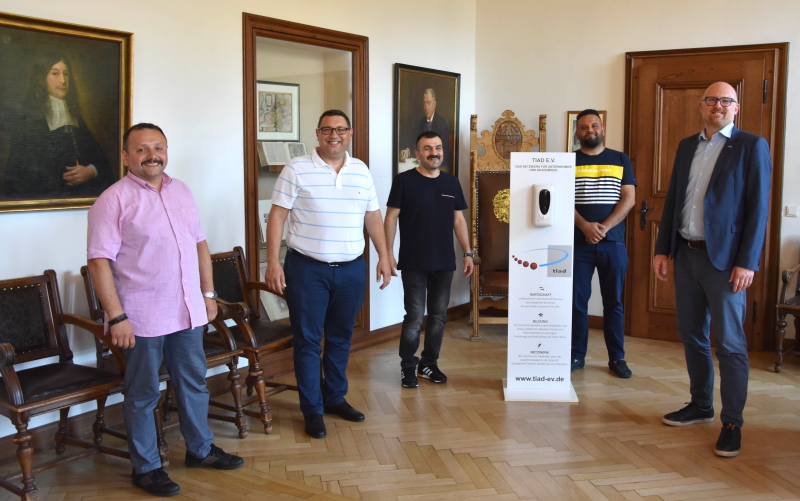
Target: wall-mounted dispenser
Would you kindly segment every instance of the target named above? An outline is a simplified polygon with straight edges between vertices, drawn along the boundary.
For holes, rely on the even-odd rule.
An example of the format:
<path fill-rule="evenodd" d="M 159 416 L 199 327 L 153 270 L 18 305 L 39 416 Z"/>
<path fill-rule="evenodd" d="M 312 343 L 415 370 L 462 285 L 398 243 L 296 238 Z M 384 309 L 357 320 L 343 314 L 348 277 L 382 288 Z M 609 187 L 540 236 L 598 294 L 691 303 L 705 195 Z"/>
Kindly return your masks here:
<path fill-rule="evenodd" d="M 537 184 L 533 186 L 534 194 L 534 198 L 533 217 L 535 226 L 553 226 L 554 188 L 552 184 Z"/>

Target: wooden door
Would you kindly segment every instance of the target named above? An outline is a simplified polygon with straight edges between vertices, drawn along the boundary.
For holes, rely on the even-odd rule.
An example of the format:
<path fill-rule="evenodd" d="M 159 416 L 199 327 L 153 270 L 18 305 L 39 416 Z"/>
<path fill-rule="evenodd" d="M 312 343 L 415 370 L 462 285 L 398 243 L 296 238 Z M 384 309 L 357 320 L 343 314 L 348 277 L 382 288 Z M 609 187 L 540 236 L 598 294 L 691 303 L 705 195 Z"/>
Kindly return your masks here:
<path fill-rule="evenodd" d="M 626 333 L 632 336 L 679 342 L 675 321 L 675 294 L 671 261 L 667 283 L 657 280 L 652 270 L 653 253 L 678 143 L 685 137 L 699 133 L 704 127 L 697 107 L 705 88 L 717 81 L 729 82 L 737 91 L 741 107 L 734 121 L 737 128 L 766 137 L 773 153 L 773 186 L 767 243 L 754 284 L 748 290 L 748 315 L 745 328 L 750 349 L 764 349 L 765 330 L 771 336 L 771 322 L 765 319 L 766 315 L 774 316 L 774 274 L 769 271 L 777 265 L 778 218 L 780 185 L 780 155 L 782 151 L 782 132 L 786 43 L 756 46 L 633 53 L 627 53 L 626 150 L 630 156 L 638 182 L 636 205 L 628 219 L 627 238 L 630 261 L 626 291 Z M 651 211 L 642 214 L 643 201 Z M 641 222 L 646 213 L 646 223 Z"/>

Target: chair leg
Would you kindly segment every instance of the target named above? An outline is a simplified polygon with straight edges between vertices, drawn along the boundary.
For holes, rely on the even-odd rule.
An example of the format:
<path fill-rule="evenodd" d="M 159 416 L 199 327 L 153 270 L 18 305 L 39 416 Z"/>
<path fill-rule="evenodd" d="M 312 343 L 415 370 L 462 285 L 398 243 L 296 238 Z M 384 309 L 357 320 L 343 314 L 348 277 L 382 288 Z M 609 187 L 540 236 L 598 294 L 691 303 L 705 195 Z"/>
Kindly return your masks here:
<path fill-rule="evenodd" d="M 248 397 L 252 396 L 254 391 L 254 383 L 252 378 L 249 374 L 246 378 L 246 393 Z"/>
<path fill-rule="evenodd" d="M 775 361 L 774 372 L 779 373 L 781 372 L 783 353 L 783 344 L 785 336 L 785 328 L 787 324 L 785 320 L 786 314 L 781 312 L 778 316 L 778 320 L 776 324 L 776 334 L 775 341 L 776 345 L 775 350 Z"/>
<path fill-rule="evenodd" d="M 39 492 L 34 483 L 34 478 L 32 473 L 33 467 L 32 468 L 33 447 L 29 444 L 32 439 L 32 435 L 28 430 L 29 412 L 25 412 L 14 415 L 14 422 L 17 432 L 12 441 L 18 445 L 17 456 L 22 472 L 23 494 L 19 497 L 24 501 L 34 501 L 39 499 Z"/>
<path fill-rule="evenodd" d="M 163 398 L 162 408 L 163 420 L 165 423 L 170 421 L 171 417 L 170 405 L 172 404 L 172 383 L 170 378 L 166 382 L 166 389 L 165 394 Z"/>
<path fill-rule="evenodd" d="M 267 407 L 265 386 L 263 378 L 263 371 L 260 367 L 258 360 L 251 360 L 250 367 L 250 377 L 252 378 L 256 392 L 258 396 L 261 411 L 260 414 L 260 419 L 264 426 L 264 431 L 267 435 L 272 432 L 271 420 L 272 416 Z"/>
<path fill-rule="evenodd" d="M 68 415 L 69 415 L 70 408 L 68 407 L 60 410 L 60 414 L 59 425 L 55 437 L 56 448 L 55 449 L 57 454 L 59 455 L 65 452 L 65 440 L 67 436 Z"/>
<path fill-rule="evenodd" d="M 101 445 L 103 436 L 104 420 L 104 410 L 107 398 L 108 397 L 102 397 L 97 400 L 97 410 L 95 423 L 93 425 L 93 442 L 97 445 Z"/>
<path fill-rule="evenodd" d="M 239 381 L 240 375 L 238 371 L 237 364 L 232 362 L 228 364 L 229 370 L 228 379 L 231 383 L 230 390 L 233 396 L 234 406 L 236 409 L 235 420 L 234 422 L 239 430 L 239 438 L 242 439 L 246 438 L 247 434 L 247 422 L 243 411 L 241 395 L 241 385 Z"/>
<path fill-rule="evenodd" d="M 163 419 L 161 411 L 162 407 L 162 401 L 154 408 L 154 416 L 157 438 L 157 445 L 162 467 L 169 467 L 169 460 L 168 455 L 169 449 L 164 437 L 163 424 Z M 164 400 L 165 396 L 160 398 Z"/>

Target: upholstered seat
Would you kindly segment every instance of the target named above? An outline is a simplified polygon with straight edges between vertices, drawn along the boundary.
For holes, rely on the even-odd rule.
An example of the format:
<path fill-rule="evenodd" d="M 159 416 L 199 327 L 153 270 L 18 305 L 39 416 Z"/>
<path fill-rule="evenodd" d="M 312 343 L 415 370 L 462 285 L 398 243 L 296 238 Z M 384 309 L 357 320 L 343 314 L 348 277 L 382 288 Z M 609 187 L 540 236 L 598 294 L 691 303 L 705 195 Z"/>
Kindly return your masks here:
<path fill-rule="evenodd" d="M 68 398 L 97 385 L 120 384 L 120 376 L 102 371 L 95 368 L 82 366 L 69 363 L 56 363 L 23 370 L 16 372 L 21 390 L 24 403 L 21 407 L 31 406 L 48 399 L 57 397 Z M 0 400 L 9 400 L 7 392 L 2 378 L 0 378 Z"/>

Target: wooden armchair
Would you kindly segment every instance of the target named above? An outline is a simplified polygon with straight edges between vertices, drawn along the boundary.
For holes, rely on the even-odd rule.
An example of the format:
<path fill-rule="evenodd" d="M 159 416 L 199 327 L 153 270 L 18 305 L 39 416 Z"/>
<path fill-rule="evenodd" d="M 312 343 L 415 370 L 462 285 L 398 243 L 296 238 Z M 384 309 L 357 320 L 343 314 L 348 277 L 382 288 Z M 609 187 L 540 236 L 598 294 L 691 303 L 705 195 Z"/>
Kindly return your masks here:
<path fill-rule="evenodd" d="M 484 131 L 477 137 L 477 115 L 471 116 L 470 147 L 471 220 L 472 226 L 471 238 L 475 267 L 471 282 L 471 317 L 473 328 L 471 341 L 480 341 L 479 324 L 507 324 L 507 317 L 481 315 L 479 310 L 490 306 L 507 310 L 509 255 L 509 224 L 510 152 L 527 152 L 538 145 L 541 152 L 546 150 L 546 115 L 539 115 L 539 139 L 533 131 L 524 131 L 524 125 L 514 116 L 514 112 L 506 110 L 493 126 L 492 132 Z M 485 154 L 479 155 L 479 147 L 484 148 Z"/>
<path fill-rule="evenodd" d="M 237 347 L 243 351 L 249 362 L 249 375 L 247 379 L 247 395 L 251 396 L 255 388 L 256 396 L 243 403 L 244 408 L 257 401 L 261 407 L 258 413 L 245 409 L 247 415 L 257 417 L 263 422 L 265 433 L 272 433 L 271 414 L 268 409 L 266 399 L 287 390 L 297 391 L 297 386 L 274 383 L 265 380 L 262 359 L 268 355 L 292 348 L 292 330 L 289 324 L 271 321 L 262 317 L 258 292 L 267 290 L 266 284 L 249 280 L 243 249 L 237 246 L 233 251 L 211 255 L 215 287 L 219 295 L 221 317 L 233 319 L 237 325 L 229 327 Z M 265 387 L 271 387 L 268 392 Z"/>
<path fill-rule="evenodd" d="M 777 373 L 781 372 L 783 356 L 798 350 L 800 339 L 800 280 L 795 280 L 795 295 L 787 299 L 788 290 L 793 278 L 797 275 L 800 270 L 800 264 L 796 264 L 795 266 L 782 272 L 782 284 L 779 296 L 778 304 L 776 306 L 778 316 L 776 324 L 775 343 L 775 364 L 774 371 Z M 785 351 L 783 349 L 783 344 L 785 336 L 786 316 L 789 314 L 793 315 L 796 333 L 794 341 L 789 349 Z"/>
<path fill-rule="evenodd" d="M 234 405 L 210 399 L 208 405 L 233 412 L 234 416 L 209 413 L 207 418 L 234 423 L 238 430 L 239 438 L 246 438 L 248 431 L 241 400 L 241 385 L 239 381 L 238 358 L 242 354 L 242 350 L 237 349 L 229 331 L 225 327 L 219 312 L 217 318 L 212 323 L 216 330 L 210 332 L 206 330 L 203 346 L 208 368 L 212 368 L 227 365 L 229 370 L 227 378 L 230 382 L 230 391 L 233 397 Z M 96 295 L 92 280 L 87 266 L 82 266 L 80 271 L 83 278 L 88 302 L 92 319 L 99 324 L 103 325 L 105 313 Z M 97 366 L 109 372 L 119 373 L 119 367 L 115 358 L 111 356 L 110 347 L 101 339 L 96 338 Z M 162 401 L 163 422 L 170 422 L 170 411 L 177 410 L 177 406 L 172 404 L 172 386 L 166 367 L 162 365 L 159 375 L 161 381 L 166 381 L 167 388 Z M 157 426 L 161 435 L 162 424 L 158 422 Z M 159 447 L 161 450 L 165 446 L 160 439 Z M 166 460 L 162 452 L 162 463 Z"/>
<path fill-rule="evenodd" d="M 39 493 L 34 483 L 34 474 L 63 463 L 101 452 L 130 459 L 128 452 L 101 445 L 103 434 L 108 433 L 115 436 L 125 436 L 107 428 L 104 423 L 104 407 L 108 396 L 122 391 L 124 364 L 121 352 L 117 348 L 109 347 L 109 356 L 114 358 L 119 369 L 118 373 L 110 373 L 101 369 L 74 364 L 65 325 L 69 324 L 77 326 L 93 335 L 98 342 L 105 342 L 102 326 L 83 317 L 63 313 L 55 273 L 49 269 L 40 276 L 0 281 L 0 392 L 0 413 L 11 420 L 17 431 L 13 441 L 18 445 L 17 454 L 22 472 L 0 477 L 0 486 L 27 500 L 39 499 Z M 59 426 L 55 435 L 56 453 L 63 454 L 66 445 L 78 446 L 83 450 L 34 467 L 33 460 L 32 434 L 28 430 L 29 418 L 56 410 L 60 412 Z M 92 444 L 69 436 L 67 427 L 69 407 L 97 400 L 97 410 Z M 17 371 L 15 366 L 27 362 L 43 360 L 56 355 L 59 361 Z M 21 479 L 23 487 L 19 488 L 15 482 Z"/>

